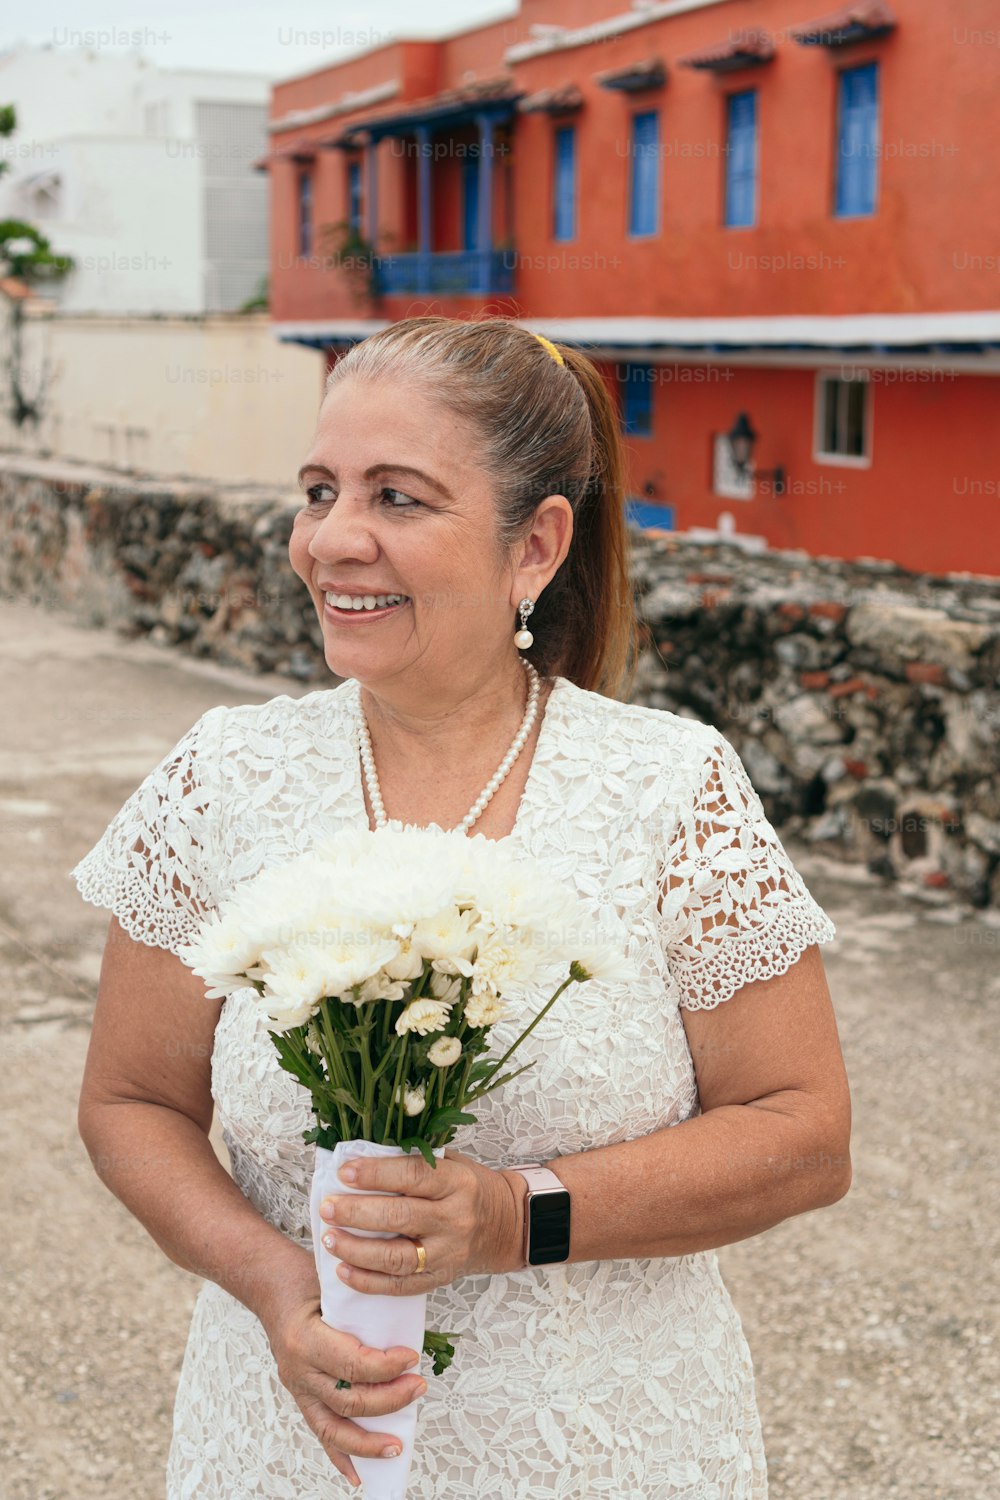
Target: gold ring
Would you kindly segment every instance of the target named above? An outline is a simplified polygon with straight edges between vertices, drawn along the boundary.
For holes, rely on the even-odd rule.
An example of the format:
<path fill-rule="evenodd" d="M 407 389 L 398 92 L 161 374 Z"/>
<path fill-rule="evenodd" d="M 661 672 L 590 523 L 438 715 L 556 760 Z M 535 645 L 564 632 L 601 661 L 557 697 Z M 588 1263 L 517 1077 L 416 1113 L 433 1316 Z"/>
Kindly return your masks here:
<path fill-rule="evenodd" d="M 417 1254 L 417 1265 L 414 1274 L 422 1273 L 426 1271 L 426 1254 L 425 1249 L 418 1237 L 411 1237 L 415 1246 Z"/>

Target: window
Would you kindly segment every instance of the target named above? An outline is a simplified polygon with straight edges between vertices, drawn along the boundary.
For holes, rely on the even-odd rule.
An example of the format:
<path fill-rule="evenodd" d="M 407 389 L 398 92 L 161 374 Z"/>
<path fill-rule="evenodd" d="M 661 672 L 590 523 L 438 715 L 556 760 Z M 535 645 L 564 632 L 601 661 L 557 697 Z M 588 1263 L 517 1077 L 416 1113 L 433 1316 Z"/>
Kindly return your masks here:
<path fill-rule="evenodd" d="M 350 161 L 348 165 L 348 223 L 352 229 L 360 231 L 362 223 L 362 170 L 360 161 Z"/>
<path fill-rule="evenodd" d="M 627 524 L 643 529 L 655 529 L 672 530 L 676 529 L 675 505 L 671 504 L 649 504 L 630 496 L 625 501 L 625 512 Z"/>
<path fill-rule="evenodd" d="M 301 171 L 298 177 L 298 256 L 309 256 L 312 252 L 313 223 L 312 184 L 311 174 L 307 171 Z"/>
<path fill-rule="evenodd" d="M 635 436 L 650 436 L 652 432 L 652 397 L 653 371 L 651 365 L 627 363 L 618 367 L 619 378 L 623 385 L 623 404 L 621 429 L 624 434 Z"/>
<path fill-rule="evenodd" d="M 840 71 L 838 88 L 837 155 L 835 179 L 835 217 L 868 216 L 875 212 L 877 191 L 878 143 L 878 64 L 873 62 L 861 66 Z"/>
<path fill-rule="evenodd" d="M 655 234 L 658 226 L 659 208 L 658 197 L 659 179 L 658 116 L 655 110 L 632 116 L 630 154 L 629 235 L 646 236 Z"/>
<path fill-rule="evenodd" d="M 821 462 L 866 466 L 870 463 L 871 432 L 870 383 L 863 379 L 845 379 L 832 375 L 820 374 L 817 378 L 816 426 L 814 457 Z"/>
<path fill-rule="evenodd" d="M 726 115 L 726 155 L 724 223 L 726 227 L 752 227 L 757 221 L 757 90 L 749 90 L 727 96 Z"/>
<path fill-rule="evenodd" d="M 572 240 L 576 234 L 576 173 L 575 126 L 565 126 L 555 130 L 554 210 L 553 238 L 558 241 Z"/>

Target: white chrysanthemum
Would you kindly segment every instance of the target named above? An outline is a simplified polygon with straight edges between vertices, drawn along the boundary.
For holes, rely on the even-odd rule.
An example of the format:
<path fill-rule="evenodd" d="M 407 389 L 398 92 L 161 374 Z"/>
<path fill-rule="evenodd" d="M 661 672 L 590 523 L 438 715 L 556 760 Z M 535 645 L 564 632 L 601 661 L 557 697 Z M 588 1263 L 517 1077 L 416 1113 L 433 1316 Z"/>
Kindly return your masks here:
<path fill-rule="evenodd" d="M 483 835 L 468 836 L 436 827 L 419 829 L 396 822 L 378 831 L 347 829 L 331 842 L 243 881 L 207 920 L 181 957 L 207 982 L 210 998 L 222 998 L 252 979 L 263 992 L 258 999 L 278 1030 L 305 1024 L 320 999 L 330 994 L 352 1004 L 375 1000 L 405 1001 L 429 958 L 432 968 L 427 997 L 409 1004 L 396 1031 L 426 1034 L 444 1025 L 448 1009 L 460 996 L 462 979 L 472 978 L 471 1015 L 491 1025 L 504 994 L 538 982 L 539 969 L 577 961 L 575 980 L 625 981 L 636 976 L 617 939 L 604 942 L 571 890 L 534 863 L 514 857 Z"/>
<path fill-rule="evenodd" d="M 418 978 L 423 971 L 424 961 L 421 951 L 410 936 L 399 934 L 399 927 L 412 924 L 396 924 L 393 929 L 398 945 L 398 954 L 384 966 L 386 974 L 394 980 L 412 980 Z"/>
<path fill-rule="evenodd" d="M 451 904 L 429 917 L 415 923 L 411 939 L 414 946 L 426 960 L 456 959 L 472 960 L 477 941 L 470 931 L 474 921 L 474 912 L 460 913 L 455 905 Z"/>
<path fill-rule="evenodd" d="M 454 1004 L 460 998 L 462 981 L 461 976 L 451 976 L 436 970 L 432 970 L 429 982 L 430 993 L 436 999 L 448 1005 Z"/>
<path fill-rule="evenodd" d="M 462 1045 L 459 1037 L 449 1036 L 442 1036 L 435 1041 L 428 1050 L 428 1059 L 434 1066 L 445 1067 L 453 1065 L 462 1056 Z"/>
<path fill-rule="evenodd" d="M 585 972 L 588 979 L 611 983 L 623 983 L 638 979 L 638 972 L 630 959 L 622 953 L 620 947 L 612 942 L 604 943 L 578 944 L 574 953 L 573 963 Z"/>
<path fill-rule="evenodd" d="M 384 969 L 359 985 L 357 996 L 351 991 L 347 991 L 337 996 L 343 1003 L 360 1005 L 371 1002 L 380 1001 L 392 1002 L 406 999 L 409 992 L 409 986 L 404 982 L 391 979 Z"/>
<path fill-rule="evenodd" d="M 282 946 L 295 941 L 304 933 L 337 926 L 340 919 L 337 897 L 337 879 L 329 863 L 310 853 L 262 871 L 255 877 L 240 884 L 224 905 L 257 937 L 259 948 Z"/>
<path fill-rule="evenodd" d="M 479 1028 L 492 1026 L 507 1012 L 501 997 L 496 991 L 490 989 L 468 997 L 464 1014 L 468 1025 Z"/>
<path fill-rule="evenodd" d="M 517 932 L 496 931 L 478 947 L 472 979 L 472 994 L 476 995 L 491 989 L 502 995 L 514 990 L 522 990 L 531 984 L 541 964 L 546 961 L 547 955 L 532 944 L 525 944 Z"/>
<path fill-rule="evenodd" d="M 244 925 L 236 914 L 213 912 L 202 924 L 194 941 L 180 949 L 179 955 L 184 963 L 211 987 L 205 991 L 208 999 L 224 998 L 245 983 L 240 976 L 253 967 L 259 957 L 259 945 L 252 930 Z"/>
<path fill-rule="evenodd" d="M 476 905 L 484 926 L 515 926 L 536 925 L 558 917 L 567 911 L 568 891 L 557 882 L 542 868 L 530 861 L 509 856 L 496 857 L 496 851 L 487 847 L 492 841 L 484 839 L 483 846 L 474 850 L 469 864 L 473 872 Z"/>
<path fill-rule="evenodd" d="M 272 1022 L 271 1030 L 285 1031 L 303 1024 L 314 1015 L 326 990 L 316 970 L 313 956 L 295 949 L 273 954 L 263 996 L 259 996 L 259 1003 Z"/>
<path fill-rule="evenodd" d="M 412 1117 L 420 1115 L 424 1111 L 426 1097 L 423 1085 L 419 1085 L 413 1089 L 406 1087 L 403 1092 L 403 1107 L 405 1115 Z M 394 1096 L 394 1103 L 399 1104 L 399 1090 L 397 1089 Z"/>
<path fill-rule="evenodd" d="M 314 985 L 317 998 L 341 993 L 375 975 L 397 955 L 398 941 L 388 937 L 374 938 L 368 933 L 361 942 L 346 939 L 342 933 L 316 933 L 313 942 L 308 934 L 286 947 L 266 951 L 262 956 L 270 970 L 265 979 L 269 989 L 275 988 L 279 976 L 300 973 L 304 984 L 307 976 Z"/>
<path fill-rule="evenodd" d="M 462 975 L 469 978 L 473 972 L 473 963 L 469 960 L 458 956 L 448 958 L 439 958 L 432 961 L 432 970 L 447 976 Z"/>
<path fill-rule="evenodd" d="M 411 1002 L 398 1017 L 395 1026 L 396 1033 L 401 1036 L 412 1030 L 422 1036 L 434 1031 L 442 1030 L 449 1020 L 449 1007 L 441 1002 L 428 997 L 421 997 Z"/>
<path fill-rule="evenodd" d="M 283 1033 L 306 1024 L 315 1014 L 320 1002 L 303 997 L 296 999 L 292 994 L 272 995 L 261 1002 L 268 1018 L 270 1030 Z"/>
<path fill-rule="evenodd" d="M 368 944 L 357 950 L 350 943 L 315 944 L 302 940 L 287 947 L 269 950 L 261 956 L 267 966 L 264 992 L 260 1002 L 279 1030 L 283 1031 L 302 1024 L 313 1014 L 324 997 L 340 994 L 369 977 L 373 962 L 376 970 L 395 953 L 395 940 L 383 938 L 380 951 Z"/>
<path fill-rule="evenodd" d="M 340 885 L 338 896 L 347 910 L 362 914 L 376 925 L 391 927 L 394 922 L 412 922 L 428 917 L 453 902 L 453 888 L 464 861 L 463 839 L 433 826 L 428 829 L 409 828 L 395 822 L 373 833 L 366 830 L 350 830 L 317 851 L 349 875 Z"/>

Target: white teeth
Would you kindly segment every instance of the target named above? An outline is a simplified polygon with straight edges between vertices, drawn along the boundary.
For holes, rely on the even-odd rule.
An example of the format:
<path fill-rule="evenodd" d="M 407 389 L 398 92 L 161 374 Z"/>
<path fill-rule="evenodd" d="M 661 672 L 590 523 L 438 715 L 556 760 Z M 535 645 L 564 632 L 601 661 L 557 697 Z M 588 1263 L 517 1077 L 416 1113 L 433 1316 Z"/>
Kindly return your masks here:
<path fill-rule="evenodd" d="M 324 597 L 327 603 L 338 608 L 355 610 L 380 608 L 406 602 L 408 596 L 398 595 L 369 595 L 361 596 L 339 595 L 327 592 Z"/>

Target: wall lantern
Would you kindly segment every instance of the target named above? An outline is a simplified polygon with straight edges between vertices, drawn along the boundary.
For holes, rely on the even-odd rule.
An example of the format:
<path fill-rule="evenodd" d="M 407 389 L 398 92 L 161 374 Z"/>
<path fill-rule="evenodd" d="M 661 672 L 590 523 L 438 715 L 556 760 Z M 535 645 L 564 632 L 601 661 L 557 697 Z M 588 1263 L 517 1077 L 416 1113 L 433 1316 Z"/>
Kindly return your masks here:
<path fill-rule="evenodd" d="M 755 480 L 771 480 L 775 496 L 784 493 L 786 481 L 785 469 L 779 465 L 772 470 L 751 469 L 752 454 L 759 435 L 754 429 L 746 412 L 741 411 L 727 435 L 734 465 L 741 477 L 751 477 Z"/>

